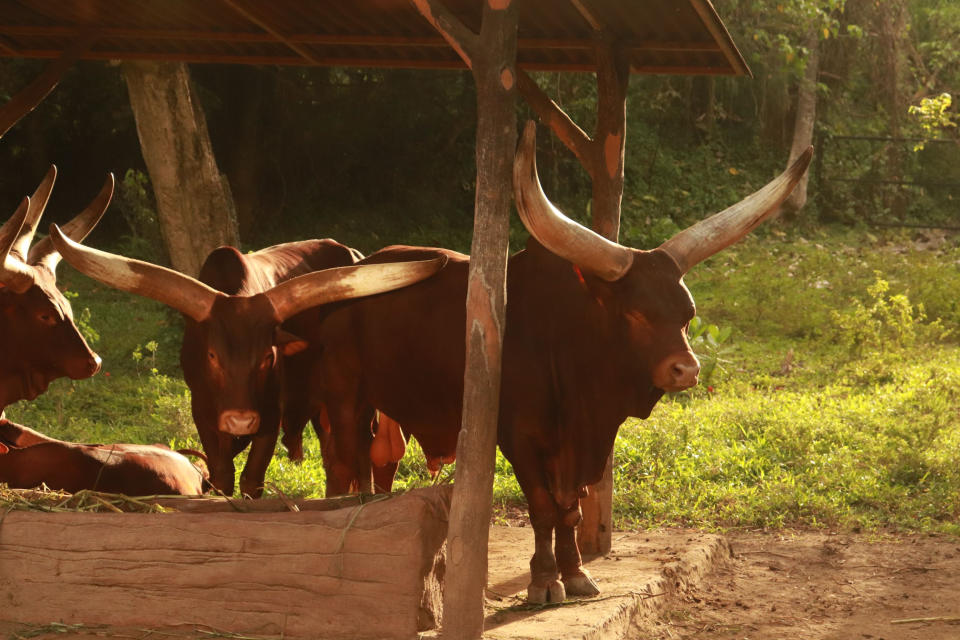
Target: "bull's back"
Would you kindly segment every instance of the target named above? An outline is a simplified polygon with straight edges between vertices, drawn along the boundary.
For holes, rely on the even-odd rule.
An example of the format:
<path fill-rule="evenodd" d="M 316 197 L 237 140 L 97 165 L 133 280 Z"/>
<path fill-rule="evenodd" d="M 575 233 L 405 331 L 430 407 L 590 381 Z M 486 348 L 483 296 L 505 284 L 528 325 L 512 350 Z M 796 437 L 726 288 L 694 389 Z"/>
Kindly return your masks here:
<path fill-rule="evenodd" d="M 449 250 L 406 247 L 388 247 L 369 256 L 361 264 L 427 260 L 444 254 L 449 261 L 437 274 L 416 284 L 394 291 L 349 302 L 331 313 L 319 327 L 316 338 L 323 348 L 323 383 L 332 393 L 356 391 L 348 387 L 358 382 L 364 399 L 399 422 L 422 441 L 424 436 L 443 437 L 437 447 L 447 448 L 452 434 L 454 444 L 462 402 L 466 295 L 469 257 Z"/>
<path fill-rule="evenodd" d="M 350 265 L 357 261 L 359 253 L 331 239 L 312 239 L 274 245 L 249 254 L 243 254 L 234 247 L 226 246 L 215 249 L 208 256 L 200 270 L 199 280 L 228 295 L 251 295 L 265 291 L 284 281 L 318 270 Z"/>

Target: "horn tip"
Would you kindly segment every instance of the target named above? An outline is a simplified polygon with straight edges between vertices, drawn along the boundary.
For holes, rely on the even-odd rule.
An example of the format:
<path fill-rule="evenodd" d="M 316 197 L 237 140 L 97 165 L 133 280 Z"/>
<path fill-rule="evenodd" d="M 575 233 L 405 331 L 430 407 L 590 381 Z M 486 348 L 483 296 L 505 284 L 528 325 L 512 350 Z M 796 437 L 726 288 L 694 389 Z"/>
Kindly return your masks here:
<path fill-rule="evenodd" d="M 56 223 L 50 223 L 48 230 L 49 236 L 55 245 L 59 246 L 61 243 L 65 243 L 66 239 L 64 235 L 59 227 Z"/>

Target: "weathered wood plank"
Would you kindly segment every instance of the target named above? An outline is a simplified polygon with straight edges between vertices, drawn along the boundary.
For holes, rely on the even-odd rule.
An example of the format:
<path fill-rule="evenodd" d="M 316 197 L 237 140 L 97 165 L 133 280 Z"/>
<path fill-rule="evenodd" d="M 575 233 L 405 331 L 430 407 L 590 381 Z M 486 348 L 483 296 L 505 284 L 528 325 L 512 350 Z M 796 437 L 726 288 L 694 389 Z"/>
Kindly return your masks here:
<path fill-rule="evenodd" d="M 277 513 L 190 513 L 144 514 L 10 512 L 0 527 L 0 622 L 74 624 L 156 628 L 208 626 L 235 633 L 285 637 L 364 638 L 416 638 L 418 631 L 432 627 L 439 617 L 439 581 L 450 496 L 449 487 L 421 490 L 366 505 L 332 511 L 309 511 Z"/>

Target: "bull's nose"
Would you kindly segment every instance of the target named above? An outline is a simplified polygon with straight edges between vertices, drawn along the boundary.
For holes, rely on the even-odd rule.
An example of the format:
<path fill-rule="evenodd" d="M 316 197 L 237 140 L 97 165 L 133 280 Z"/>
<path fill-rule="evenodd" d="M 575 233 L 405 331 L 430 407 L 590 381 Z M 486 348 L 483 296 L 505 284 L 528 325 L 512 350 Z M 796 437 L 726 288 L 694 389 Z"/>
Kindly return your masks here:
<path fill-rule="evenodd" d="M 257 412 L 248 410 L 229 410 L 221 413 L 218 426 L 220 431 L 236 436 L 250 435 L 257 432 L 259 427 L 260 417 Z"/>
<path fill-rule="evenodd" d="M 683 352 L 672 355 L 661 362 L 654 372 L 654 386 L 669 392 L 678 392 L 695 386 L 698 382 L 700 364 L 696 357 L 690 352 Z"/>
<path fill-rule="evenodd" d="M 80 380 L 91 377 L 100 371 L 102 364 L 102 360 L 96 353 L 91 353 L 84 359 L 74 359 L 65 368 L 65 372 L 71 379 Z"/>
<path fill-rule="evenodd" d="M 686 389 L 695 386 L 698 382 L 698 377 L 700 369 L 699 363 L 696 358 L 692 358 L 692 362 L 677 362 L 673 364 L 672 371 L 675 386 Z"/>

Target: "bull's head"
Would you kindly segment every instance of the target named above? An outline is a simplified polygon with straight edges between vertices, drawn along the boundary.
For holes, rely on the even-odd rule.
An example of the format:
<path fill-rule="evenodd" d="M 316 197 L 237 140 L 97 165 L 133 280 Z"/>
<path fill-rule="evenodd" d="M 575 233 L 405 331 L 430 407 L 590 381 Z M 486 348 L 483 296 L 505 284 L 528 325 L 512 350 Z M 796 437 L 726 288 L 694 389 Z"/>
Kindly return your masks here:
<path fill-rule="evenodd" d="M 33 399 L 45 390 L 51 381 L 62 376 L 78 379 L 90 377 L 100 370 L 101 360 L 89 347 L 75 325 L 70 304 L 56 286 L 56 268 L 61 258 L 48 237 L 30 247 L 37 225 L 49 198 L 56 175 L 56 168 L 52 166 L 33 196 L 26 198 L 13 216 L 0 229 L 0 386 L 0 408 L 21 399 Z M 111 174 L 98 195 L 86 209 L 64 226 L 64 233 L 74 241 L 81 242 L 101 218 L 112 196 L 114 179 Z"/>
<path fill-rule="evenodd" d="M 700 366 L 686 339 L 686 327 L 695 314 L 693 300 L 682 279 L 693 266 L 738 241 L 777 210 L 803 176 L 812 156 L 811 147 L 786 171 L 767 185 L 738 203 L 680 232 L 652 251 L 635 250 L 610 241 L 570 219 L 552 205 L 542 191 L 536 169 L 535 126 L 531 121 L 525 128 L 514 164 L 514 181 L 517 209 L 526 228 L 548 250 L 574 264 L 583 272 L 602 283 L 626 330 L 624 352 L 642 362 L 655 389 L 673 392 L 689 388 L 697 384 Z"/>
<path fill-rule="evenodd" d="M 258 432 L 262 408 L 276 404 L 279 391 L 278 366 L 280 355 L 293 353 L 305 347 L 305 343 L 279 328 L 284 321 L 307 309 L 324 304 L 388 291 L 408 285 L 430 276 L 442 267 L 445 259 L 392 264 L 340 267 L 309 273 L 284 282 L 256 295 L 227 295 L 191 277 L 163 267 L 84 247 L 66 239 L 55 226 L 50 230 L 53 241 L 64 256 L 79 271 L 112 287 L 157 300 L 182 313 L 190 324 L 181 355 L 185 378 L 193 393 L 211 394 L 203 400 L 215 415 L 210 416 L 221 433 L 245 437 Z"/>

